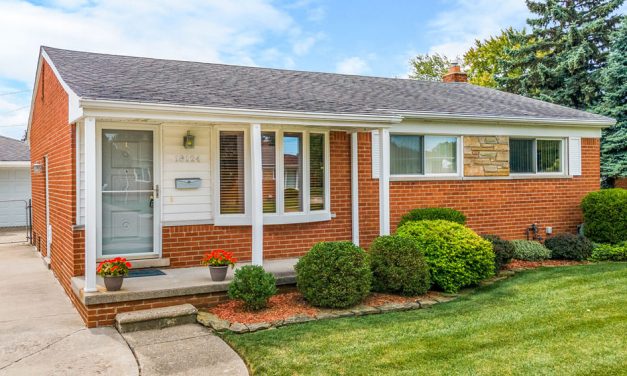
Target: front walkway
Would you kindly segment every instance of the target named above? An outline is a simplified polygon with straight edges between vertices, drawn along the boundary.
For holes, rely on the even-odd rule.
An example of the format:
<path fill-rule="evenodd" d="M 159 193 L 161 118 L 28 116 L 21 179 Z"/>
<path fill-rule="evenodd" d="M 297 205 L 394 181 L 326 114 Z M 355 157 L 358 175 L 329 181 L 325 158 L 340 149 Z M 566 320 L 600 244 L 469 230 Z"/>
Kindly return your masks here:
<path fill-rule="evenodd" d="M 90 375 L 94 374 L 111 375 L 138 375 L 137 363 L 131 351 L 124 340 L 116 330 L 110 327 L 87 329 L 53 274 L 46 269 L 41 258 L 34 248 L 24 243 L 16 244 L 0 244 L 0 295 L 2 299 L 0 306 L 0 375 Z M 7 241 L 8 234 L 2 234 L 2 241 Z"/>
<path fill-rule="evenodd" d="M 193 324 L 157 330 L 129 333 L 124 338 L 112 327 L 89 329 L 84 326 L 83 322 L 54 276 L 45 267 L 38 253 L 26 243 L 14 244 L 0 244 L 0 295 L 3 299 L 0 309 L 0 375 L 138 375 L 140 367 L 142 375 L 179 375 L 211 374 L 248 375 L 247 369 L 243 362 L 229 346 L 202 326 Z M 4 233 L 0 242 L 10 240 Z"/>

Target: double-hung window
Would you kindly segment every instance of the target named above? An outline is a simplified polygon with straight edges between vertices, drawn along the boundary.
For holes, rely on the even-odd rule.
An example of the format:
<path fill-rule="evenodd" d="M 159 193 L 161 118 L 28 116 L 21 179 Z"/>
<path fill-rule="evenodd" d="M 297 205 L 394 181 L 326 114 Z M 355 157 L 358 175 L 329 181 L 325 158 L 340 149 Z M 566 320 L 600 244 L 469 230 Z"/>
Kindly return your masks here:
<path fill-rule="evenodd" d="M 562 139 L 543 139 L 521 138 L 510 138 L 510 172 L 513 174 L 558 174 L 564 172 L 564 148 Z"/>
<path fill-rule="evenodd" d="M 458 137 L 452 136 L 439 136 L 404 134 L 390 134 L 390 174 L 393 176 L 456 176 L 458 173 Z"/>
<path fill-rule="evenodd" d="M 261 140 L 262 187 L 264 222 L 270 224 L 316 221 L 330 219 L 328 190 L 330 177 L 328 169 L 328 133 L 323 131 L 294 130 L 289 128 L 269 128 L 262 131 Z M 250 194 L 250 178 L 247 174 L 245 131 L 227 131 L 219 130 L 219 161 L 219 205 L 222 218 L 231 214 L 240 214 L 241 221 L 228 221 L 229 224 L 246 224 L 250 213 L 246 206 L 247 198 Z"/>

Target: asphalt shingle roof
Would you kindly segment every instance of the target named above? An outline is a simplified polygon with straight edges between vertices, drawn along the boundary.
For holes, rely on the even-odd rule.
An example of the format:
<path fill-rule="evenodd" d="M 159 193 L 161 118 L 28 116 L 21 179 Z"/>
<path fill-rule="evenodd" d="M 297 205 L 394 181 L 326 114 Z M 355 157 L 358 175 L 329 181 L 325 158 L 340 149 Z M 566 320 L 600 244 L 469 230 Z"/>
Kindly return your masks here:
<path fill-rule="evenodd" d="M 447 83 L 400 79 L 299 71 L 123 56 L 74 51 L 43 47 L 63 79 L 79 97 L 89 99 L 248 109 L 329 113 L 380 114 L 419 112 L 473 116 L 538 118 L 580 121 L 607 121 L 612 120 L 601 116 L 508 93 L 464 83 Z"/>
<path fill-rule="evenodd" d="M 30 161 L 30 153 L 29 148 L 27 144 L 21 141 L 6 137 L 0 135 L 0 161 Z"/>

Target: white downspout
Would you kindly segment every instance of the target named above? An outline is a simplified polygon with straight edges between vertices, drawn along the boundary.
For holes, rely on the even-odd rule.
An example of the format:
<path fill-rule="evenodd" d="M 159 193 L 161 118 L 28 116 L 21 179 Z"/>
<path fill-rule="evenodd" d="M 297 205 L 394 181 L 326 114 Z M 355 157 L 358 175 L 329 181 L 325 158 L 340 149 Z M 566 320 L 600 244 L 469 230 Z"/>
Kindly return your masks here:
<path fill-rule="evenodd" d="M 98 222 L 97 213 L 97 183 L 96 126 L 96 121 L 94 117 L 86 117 L 84 124 L 85 150 L 85 215 L 85 281 L 84 292 L 96 292 L 96 275 L 97 231 Z"/>
<path fill-rule="evenodd" d="M 351 135 L 351 193 L 352 223 L 352 241 L 355 245 L 359 245 L 360 240 L 359 227 L 359 182 L 358 159 L 358 133 L 354 131 Z"/>

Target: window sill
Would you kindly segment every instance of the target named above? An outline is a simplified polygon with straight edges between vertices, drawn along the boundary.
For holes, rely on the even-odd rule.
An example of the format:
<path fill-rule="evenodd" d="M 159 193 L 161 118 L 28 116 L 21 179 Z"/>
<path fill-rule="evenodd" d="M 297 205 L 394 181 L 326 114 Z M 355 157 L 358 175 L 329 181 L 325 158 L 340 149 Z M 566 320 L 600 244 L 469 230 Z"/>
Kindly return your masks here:
<path fill-rule="evenodd" d="M 408 175 L 399 175 L 395 176 L 390 176 L 390 182 L 397 181 L 430 181 L 453 180 L 462 180 L 462 177 L 459 175 L 444 175 L 440 176 L 434 175 L 418 175 L 414 176 Z"/>
<path fill-rule="evenodd" d="M 561 173 L 554 174 L 546 173 L 541 173 L 539 174 L 510 174 L 510 178 L 513 179 L 554 179 L 567 178 L 571 178 L 574 176 Z"/>
<path fill-rule="evenodd" d="M 300 213 L 294 213 L 278 215 L 276 214 L 265 214 L 263 218 L 263 225 L 270 225 L 293 224 L 319 222 L 328 221 L 335 217 L 331 212 L 317 212 L 308 214 Z M 228 216 L 223 216 L 219 217 L 216 217 L 214 226 L 251 226 L 251 218 L 248 216 L 236 216 L 232 217 Z"/>

